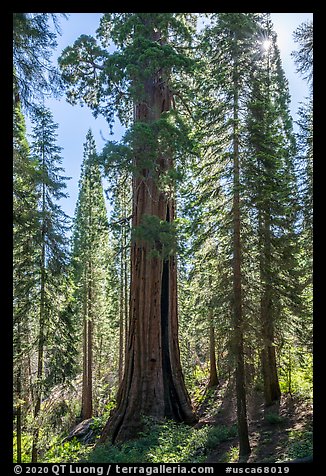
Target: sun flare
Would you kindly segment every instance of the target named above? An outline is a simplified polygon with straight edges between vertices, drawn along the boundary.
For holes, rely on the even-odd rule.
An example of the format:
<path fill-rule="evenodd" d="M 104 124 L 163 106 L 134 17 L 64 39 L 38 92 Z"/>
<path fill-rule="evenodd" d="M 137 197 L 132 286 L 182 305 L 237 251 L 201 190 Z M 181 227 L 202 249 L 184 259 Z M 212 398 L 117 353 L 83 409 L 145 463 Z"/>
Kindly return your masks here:
<path fill-rule="evenodd" d="M 267 39 L 265 40 L 264 40 L 262 45 L 264 50 L 266 51 L 270 48 L 271 44 L 271 40 Z"/>

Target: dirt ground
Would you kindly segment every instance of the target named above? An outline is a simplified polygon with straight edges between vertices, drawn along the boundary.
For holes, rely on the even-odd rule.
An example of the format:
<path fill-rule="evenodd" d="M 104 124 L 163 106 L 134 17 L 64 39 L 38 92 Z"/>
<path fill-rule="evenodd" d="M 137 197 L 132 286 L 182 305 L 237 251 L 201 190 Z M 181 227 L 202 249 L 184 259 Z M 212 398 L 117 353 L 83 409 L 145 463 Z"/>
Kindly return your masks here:
<path fill-rule="evenodd" d="M 262 392 L 254 390 L 248 396 L 248 404 L 247 408 L 248 418 L 248 424 L 251 452 L 248 463 L 279 462 L 286 462 L 290 441 L 290 436 L 295 432 L 312 432 L 312 421 L 313 411 L 311 401 L 297 398 L 293 398 L 289 395 L 283 396 L 279 404 L 266 408 L 264 406 Z M 236 423 L 236 406 L 234 384 L 222 382 L 210 397 L 209 401 L 204 401 L 199 411 L 200 419 L 198 426 L 207 425 L 219 425 L 230 426 Z M 238 439 L 235 437 L 219 444 L 207 457 L 206 463 L 231 462 L 227 457 L 231 450 L 238 446 Z"/>

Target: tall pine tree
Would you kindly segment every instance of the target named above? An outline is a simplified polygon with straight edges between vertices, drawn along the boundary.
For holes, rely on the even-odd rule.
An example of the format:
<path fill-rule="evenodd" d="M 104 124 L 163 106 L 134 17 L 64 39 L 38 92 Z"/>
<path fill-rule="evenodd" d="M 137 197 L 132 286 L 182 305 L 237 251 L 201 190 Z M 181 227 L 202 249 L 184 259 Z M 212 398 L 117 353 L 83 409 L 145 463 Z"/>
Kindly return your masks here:
<path fill-rule="evenodd" d="M 31 159 L 29 147 L 26 136 L 25 122 L 20 103 L 14 104 L 13 117 L 14 121 L 13 136 L 13 323 L 14 385 L 17 439 L 17 462 L 21 462 L 21 433 L 26 413 L 32 397 L 28 383 L 28 374 L 30 365 L 32 334 L 32 323 L 34 319 L 38 285 L 37 273 L 38 257 L 37 249 L 38 237 L 37 192 L 36 188 L 37 174 L 37 162 Z"/>
<path fill-rule="evenodd" d="M 220 267 L 218 281 L 222 286 L 217 286 L 215 303 L 224 295 L 232 329 L 232 340 L 229 344 L 234 363 L 235 375 L 238 427 L 240 447 L 240 458 L 245 459 L 250 453 L 248 433 L 246 402 L 245 351 L 246 309 L 244 305 L 245 270 L 244 265 L 244 233 L 242 171 L 243 149 L 243 106 L 246 95 L 246 83 L 252 66 L 249 57 L 253 38 L 256 28 L 254 14 L 213 14 L 211 24 L 204 30 L 201 40 L 201 49 L 206 52 L 207 73 L 204 78 L 199 74 L 198 80 L 203 80 L 204 92 L 199 98 L 199 109 L 197 113 L 199 120 L 199 134 L 203 135 L 202 160 L 197 166 L 198 186 L 202 193 L 202 198 L 198 200 L 204 208 L 204 212 L 210 215 L 210 238 L 216 242 L 219 262 L 224 258 L 224 266 Z M 201 175 L 201 170 L 205 170 L 206 175 Z"/>
<path fill-rule="evenodd" d="M 51 337 L 51 327 L 62 307 L 60 288 L 68 262 L 68 251 L 65 236 L 68 226 L 68 217 L 56 202 L 67 195 L 63 191 L 66 187 L 65 180 L 68 178 L 61 175 L 62 171 L 60 153 L 61 149 L 56 143 L 57 136 L 56 131 L 58 126 L 54 123 L 51 112 L 44 107 L 39 107 L 34 114 L 33 141 L 31 145 L 31 152 L 33 159 L 37 162 L 38 178 L 36 183 L 38 194 L 38 213 L 39 227 L 37 241 L 37 247 L 38 259 L 37 263 L 38 291 L 37 308 L 38 306 L 37 345 L 36 352 L 37 358 L 34 397 L 34 414 L 35 426 L 33 434 L 32 457 L 33 462 L 37 462 L 39 427 L 39 418 L 44 390 L 44 367 L 47 347 L 50 343 Z M 66 329 L 59 328 L 62 333 Z"/>
<path fill-rule="evenodd" d="M 108 254 L 109 248 L 107 215 L 101 178 L 93 135 L 89 129 L 84 146 L 84 157 L 79 185 L 79 193 L 75 216 L 73 239 L 73 255 L 74 277 L 76 288 L 77 311 L 82 321 L 83 333 L 83 371 L 82 404 L 81 415 L 83 419 L 91 418 L 93 414 L 94 356 L 94 343 L 96 330 L 106 318 L 106 308 L 107 304 L 106 287 L 108 267 Z"/>
<path fill-rule="evenodd" d="M 281 394 L 277 371 L 276 328 L 281 330 L 286 308 L 299 306 L 299 272 L 297 259 L 298 255 L 296 226 L 298 206 L 297 184 L 294 165 L 295 153 L 295 146 L 289 107 L 289 95 L 287 83 L 283 72 L 275 35 L 269 14 L 262 14 L 259 22 L 260 33 L 257 39 L 257 47 L 261 47 L 261 53 L 251 74 L 250 91 L 247 103 L 248 111 L 247 120 L 246 153 L 244 165 L 244 182 L 247 189 L 251 191 L 246 200 L 247 204 L 251 210 L 250 219 L 251 230 L 257 238 L 254 247 L 259 270 L 259 294 L 260 334 L 262 351 L 261 358 L 264 386 L 265 402 L 267 406 L 280 399 Z"/>
<path fill-rule="evenodd" d="M 20 102 L 25 111 L 31 111 L 37 109 L 39 101 L 44 99 L 46 95 L 57 93 L 60 91 L 60 76 L 56 68 L 51 62 L 51 54 L 57 45 L 56 38 L 56 34 L 60 32 L 58 14 L 50 13 L 13 13 L 13 64 L 14 68 L 13 77 L 14 90 L 13 99 L 15 103 Z M 51 26 L 55 27 L 53 32 Z"/>

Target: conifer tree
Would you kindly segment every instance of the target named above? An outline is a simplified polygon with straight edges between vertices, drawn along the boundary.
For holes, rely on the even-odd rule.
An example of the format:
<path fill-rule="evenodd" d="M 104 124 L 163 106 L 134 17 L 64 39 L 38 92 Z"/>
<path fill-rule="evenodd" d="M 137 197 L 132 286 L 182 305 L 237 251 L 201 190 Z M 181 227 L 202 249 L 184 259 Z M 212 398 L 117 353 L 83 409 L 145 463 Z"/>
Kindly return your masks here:
<path fill-rule="evenodd" d="M 295 42 L 299 44 L 300 48 L 298 51 L 295 51 L 291 54 L 294 56 L 295 62 L 297 66 L 297 72 L 302 75 L 306 75 L 304 77 L 312 87 L 313 79 L 313 24 L 311 20 L 307 22 L 303 23 L 294 31 L 293 35 Z"/>
<path fill-rule="evenodd" d="M 20 103 L 14 104 L 13 117 L 13 236 L 13 327 L 14 386 L 16 421 L 17 443 L 17 462 L 21 462 L 21 431 L 31 397 L 30 389 L 26 384 L 28 369 L 28 363 L 31 353 L 31 324 L 34 320 L 35 306 L 37 291 L 37 246 L 38 226 L 36 180 L 37 175 L 36 164 L 31 158 L 26 133 L 25 122 Z"/>
<path fill-rule="evenodd" d="M 307 80 L 309 87 L 309 95 L 304 102 L 300 104 L 298 112 L 299 117 L 297 121 L 298 129 L 296 135 L 298 151 L 298 162 L 297 171 L 299 187 L 300 205 L 300 219 L 301 237 L 300 241 L 302 250 L 300 254 L 303 270 L 303 276 L 301 280 L 302 294 L 305 309 L 295 331 L 298 340 L 310 353 L 312 349 L 312 280 L 313 258 L 313 95 L 313 24 L 310 22 L 301 25 L 294 33 L 294 38 L 300 47 L 299 50 L 292 53 L 294 57 L 297 68 L 297 72 Z"/>
<path fill-rule="evenodd" d="M 131 252 L 131 271 L 128 349 L 124 377 L 119 389 L 117 407 L 103 432 L 102 441 L 109 435 L 112 440 L 123 440 L 132 436 L 142 427 L 142 416 L 158 419 L 165 417 L 188 422 L 195 421 L 181 371 L 178 341 L 176 259 L 173 253 L 172 236 L 175 207 L 173 192 L 173 154 L 180 134 L 174 116 L 170 112 L 173 106 L 173 94 L 171 77 L 172 69 L 189 70 L 191 63 L 188 58 L 177 50 L 176 43 L 190 43 L 191 31 L 185 14 L 128 13 L 124 14 L 104 14 L 97 34 L 102 46 L 96 43 L 94 38 L 83 36 L 63 52 L 60 61 L 64 79 L 69 87 L 68 96 L 72 103 L 79 101 L 85 102 L 94 110 L 95 114 L 102 113 L 112 122 L 114 108 L 125 125 L 135 121 L 128 134 L 128 147 L 123 149 L 127 153 L 123 156 L 132 159 L 133 179 L 132 225 L 135 231 Z M 111 54 L 105 49 L 112 39 L 118 50 Z M 91 78 L 88 72 L 90 68 L 94 73 Z M 165 191 L 160 185 L 165 183 Z"/>
<path fill-rule="evenodd" d="M 241 115 L 245 96 L 245 86 L 251 66 L 249 58 L 253 36 L 255 32 L 255 16 L 251 14 L 214 14 L 211 24 L 203 32 L 201 48 L 207 52 L 209 76 L 204 81 L 205 92 L 200 100 L 199 119 L 204 141 L 203 154 L 205 158 L 198 168 L 206 170 L 210 180 L 201 185 L 215 195 L 213 201 L 207 193 L 204 204 L 212 203 L 209 208 L 215 211 L 215 234 L 214 238 L 218 244 L 218 253 L 226 258 L 224 264 L 225 270 L 220 277 L 220 282 L 228 283 L 232 283 L 232 288 L 225 295 L 231 311 L 230 319 L 232 323 L 233 333 L 230 349 L 234 359 L 239 440 L 240 444 L 240 458 L 245 459 L 250 453 L 247 421 L 245 367 L 244 355 L 246 320 L 244 305 L 244 243 L 242 170 L 243 142 L 243 123 Z M 230 270 L 228 279 L 221 279 L 226 270 Z M 200 177 L 199 182 L 205 182 Z"/>
<path fill-rule="evenodd" d="M 247 151 L 244 169 L 244 179 L 247 189 L 252 191 L 246 202 L 252 210 L 250 225 L 257 239 L 256 246 L 257 257 L 259 264 L 259 276 L 260 288 L 259 293 L 262 348 L 262 366 L 264 385 L 265 402 L 267 406 L 280 399 L 281 394 L 277 371 L 275 330 L 279 327 L 286 308 L 296 307 L 297 312 L 299 308 L 299 278 L 297 238 L 296 228 L 298 207 L 297 185 L 294 162 L 295 154 L 295 146 L 289 107 L 289 96 L 287 84 L 282 67 L 274 33 L 269 15 L 262 15 L 260 22 L 260 36 L 257 40 L 265 39 L 266 48 L 257 61 L 251 77 L 251 89 L 248 102 L 247 128 L 248 134 L 246 138 Z"/>
<path fill-rule="evenodd" d="M 81 415 L 83 419 L 91 418 L 93 414 L 94 356 L 94 344 L 97 327 L 101 326 L 106 317 L 106 274 L 108 270 L 108 231 L 106 210 L 99 166 L 96 160 L 95 142 L 90 129 L 87 134 L 84 146 L 84 156 L 79 187 L 79 194 L 76 208 L 73 239 L 73 258 L 76 289 L 77 309 L 82 322 L 83 332 L 83 378 Z"/>
<path fill-rule="evenodd" d="M 116 179 L 116 184 L 110 180 L 110 190 L 112 197 L 112 201 L 113 209 L 111 215 L 110 227 L 115 238 L 116 267 L 119 274 L 119 381 L 122 380 L 123 375 L 128 333 L 128 316 L 129 312 L 128 305 L 130 286 L 129 280 L 130 268 L 130 245 L 131 193 L 131 175 L 125 171 Z M 117 172 L 115 168 L 110 171 L 117 177 Z"/>
<path fill-rule="evenodd" d="M 225 257 L 215 282 L 216 302 L 238 307 L 236 313 L 242 320 L 242 326 L 235 325 L 236 332 L 232 332 L 232 343 L 243 342 L 241 346 L 231 345 L 236 355 L 248 356 L 252 351 L 252 340 L 260 343 L 261 335 L 265 335 L 264 342 L 273 341 L 272 347 L 264 350 L 262 358 L 265 367 L 266 401 L 271 402 L 280 395 L 277 377 L 275 356 L 265 357 L 275 352 L 274 334 L 276 325 L 279 333 L 289 309 L 294 316 L 300 309 L 298 253 L 296 246 L 297 194 L 294 160 L 295 149 L 289 112 L 287 87 L 269 20 L 262 14 L 216 14 L 203 34 L 201 40 L 201 47 L 206 53 L 203 66 L 197 80 L 201 88 L 198 98 L 196 132 L 201 138 L 202 156 L 194 166 L 195 187 L 193 177 L 190 183 L 193 197 L 191 206 L 195 243 L 216 239 L 219 258 L 215 265 Z M 262 146 L 268 166 L 257 165 L 257 153 L 252 151 L 253 139 L 253 106 L 260 104 L 261 114 L 256 116 L 257 147 Z M 248 454 L 248 440 L 244 414 L 238 406 L 242 422 L 238 424 L 239 432 L 244 428 L 240 442 L 240 455 Z M 263 201 L 267 199 L 269 193 L 272 198 L 264 229 L 262 219 L 258 217 L 257 207 L 263 210 Z M 242 401 L 245 406 L 245 387 L 249 382 L 249 374 L 243 381 L 246 365 L 243 359 L 238 374 L 242 389 Z M 267 312 L 266 296 L 272 291 L 275 303 L 275 315 Z M 275 394 L 272 399 L 268 397 L 272 387 L 266 382 L 273 378 Z M 269 115 L 268 127 L 264 127 L 262 109 Z M 267 274 L 271 278 L 271 264 L 273 262 L 274 282 L 268 284 Z M 268 57 L 262 45 L 268 45 L 266 39 L 270 39 Z M 272 260 L 268 250 L 276 250 Z M 206 274 L 211 267 L 206 260 Z M 228 288 L 231 281 L 234 285 L 233 289 Z M 260 312 L 261 320 L 256 321 Z M 272 139 L 273 145 L 267 146 Z M 272 223 L 266 224 L 270 218 Z"/>
<path fill-rule="evenodd" d="M 34 412 L 35 428 L 33 432 L 32 461 L 37 462 L 39 427 L 38 420 L 41 408 L 42 398 L 44 391 L 44 366 L 46 351 L 51 339 L 51 325 L 61 308 L 60 284 L 68 263 L 68 252 L 65 237 L 68 225 L 68 218 L 56 202 L 67 195 L 62 191 L 66 188 L 65 180 L 68 178 L 61 175 L 62 171 L 60 154 L 61 148 L 56 145 L 56 130 L 58 126 L 54 123 L 51 112 L 44 107 L 39 107 L 34 114 L 33 141 L 31 145 L 31 152 L 33 159 L 37 162 L 38 178 L 36 184 L 38 195 L 38 216 L 39 226 L 37 240 L 37 253 L 38 257 L 37 266 L 38 289 L 37 306 L 38 319 L 37 342 L 37 361 L 34 403 Z"/>
<path fill-rule="evenodd" d="M 39 101 L 49 94 L 58 93 L 60 89 L 60 77 L 56 67 L 54 67 L 51 61 L 51 54 L 57 45 L 56 38 L 56 34 L 60 34 L 58 15 L 53 13 L 13 13 L 13 58 L 14 72 L 13 77 L 14 91 L 13 98 L 15 103 L 20 102 L 25 111 L 30 111 L 35 110 Z M 51 31 L 51 19 L 55 30 Z"/>
<path fill-rule="evenodd" d="M 306 239 L 304 243 L 305 250 L 309 250 L 308 254 L 311 267 L 312 262 L 313 224 L 313 100 L 312 96 L 313 78 L 313 27 L 312 22 L 302 24 L 294 33 L 294 38 L 300 47 L 299 51 L 294 51 L 293 54 L 297 68 L 297 72 L 305 77 L 310 87 L 309 96 L 305 102 L 300 105 L 298 113 L 299 117 L 297 122 L 299 129 L 297 136 L 298 152 L 300 161 L 299 164 L 299 175 L 300 191 L 302 206 L 302 221 L 303 233 Z"/>

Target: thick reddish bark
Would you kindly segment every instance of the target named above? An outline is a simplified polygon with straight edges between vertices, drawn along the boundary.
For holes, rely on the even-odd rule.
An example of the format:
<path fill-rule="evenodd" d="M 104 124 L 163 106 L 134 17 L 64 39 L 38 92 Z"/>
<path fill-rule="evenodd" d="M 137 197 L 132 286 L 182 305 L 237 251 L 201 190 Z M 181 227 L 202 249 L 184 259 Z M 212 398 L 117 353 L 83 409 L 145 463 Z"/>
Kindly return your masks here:
<path fill-rule="evenodd" d="M 172 256 L 166 260 L 153 255 L 148 242 L 138 239 L 132 243 L 131 254 L 131 274 L 128 340 L 124 376 L 118 392 L 117 407 L 104 428 L 100 442 L 109 437 L 114 442 L 134 437 L 142 427 L 144 417 L 160 420 L 166 417 L 177 421 L 191 423 L 196 421 L 185 385 L 181 368 L 178 339 L 177 292 L 177 276 L 176 257 Z M 134 228 L 141 224 L 144 215 L 150 215 L 169 222 L 174 221 L 175 209 L 173 198 L 159 189 L 152 170 L 142 169 L 133 177 L 133 213 L 132 224 Z M 135 105 L 135 120 L 148 124 L 160 118 L 162 112 L 170 110 L 171 96 L 167 87 L 162 85 L 162 77 L 153 78 L 144 84 L 146 101 Z M 155 165 L 160 174 L 172 166 L 172 157 L 158 157 Z M 143 155 L 147 145 L 142 143 L 140 153 Z M 135 149 L 135 166 L 139 166 Z"/>
<path fill-rule="evenodd" d="M 118 393 L 117 408 L 104 429 L 101 442 L 108 436 L 113 440 L 125 440 L 135 435 L 142 425 L 142 417 L 145 416 L 160 420 L 165 417 L 190 423 L 195 421 L 189 397 L 185 387 L 180 362 L 178 339 L 176 276 L 176 261 L 174 256 L 163 262 L 159 257 L 151 257 L 151 251 L 147 243 L 138 241 L 133 244 L 131 252 L 131 284 L 129 334 L 124 377 Z M 146 212 L 164 219 L 169 214 L 171 219 L 174 213 L 172 201 L 168 202 L 162 193 L 160 193 L 152 180 L 146 180 L 152 186 L 148 189 L 145 183 L 137 178 L 134 188 L 138 198 L 134 207 L 134 225 L 139 224 L 144 207 Z M 151 194 L 152 198 L 150 208 L 144 199 L 139 200 L 139 196 Z"/>

